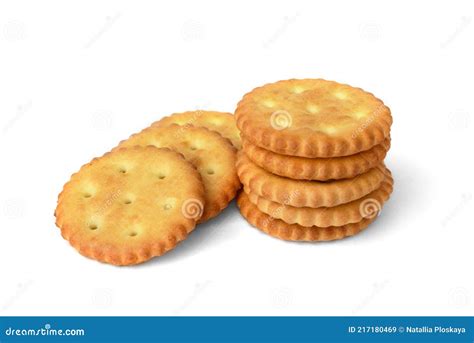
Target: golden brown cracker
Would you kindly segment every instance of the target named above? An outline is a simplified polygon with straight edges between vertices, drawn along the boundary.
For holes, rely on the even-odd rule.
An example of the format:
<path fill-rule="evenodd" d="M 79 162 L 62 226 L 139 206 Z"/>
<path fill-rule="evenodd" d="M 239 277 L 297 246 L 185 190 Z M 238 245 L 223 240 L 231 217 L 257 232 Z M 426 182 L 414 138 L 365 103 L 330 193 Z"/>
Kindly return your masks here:
<path fill-rule="evenodd" d="M 380 165 L 370 170 L 351 179 L 334 180 L 325 182 L 321 181 L 295 180 L 279 176 L 271 173 L 256 165 L 240 150 L 237 160 L 237 172 L 242 183 L 249 191 L 272 201 L 297 207 L 330 207 L 349 202 L 360 198 L 377 189 L 385 178 L 385 167 Z"/>
<path fill-rule="evenodd" d="M 275 82 L 259 87 L 246 94 L 239 103 L 235 112 L 238 127 L 244 136 L 254 144 L 263 148 L 280 154 L 304 157 L 331 157 L 352 155 L 369 149 L 381 143 L 389 136 L 392 118 L 389 108 L 380 100 L 371 94 L 359 88 L 320 79 L 294 79 Z"/>
<path fill-rule="evenodd" d="M 343 226 L 321 227 L 314 226 L 312 227 L 307 227 L 296 224 L 289 224 L 279 219 L 276 219 L 260 211 L 253 203 L 249 201 L 247 194 L 245 192 L 241 192 L 237 199 L 237 203 L 243 216 L 251 225 L 272 236 L 280 239 L 292 241 L 328 241 L 340 239 L 357 234 L 368 226 L 376 217 L 367 218 L 357 223 L 349 224 Z"/>
<path fill-rule="evenodd" d="M 230 140 L 237 149 L 241 149 L 241 142 L 239 130 L 237 128 L 234 115 L 230 113 L 226 112 L 197 110 L 173 114 L 153 123 L 152 126 L 169 126 L 170 124 L 187 125 L 191 125 L 199 127 L 205 127 L 219 133 L 224 137 Z"/>
<path fill-rule="evenodd" d="M 73 175 L 59 196 L 55 213 L 57 226 L 61 229 L 62 236 L 83 255 L 96 260 L 116 265 L 126 265 L 137 264 L 163 254 L 173 248 L 192 231 L 200 217 L 204 204 L 204 190 L 200 175 L 193 166 L 179 154 L 168 149 L 160 149 L 153 147 L 133 147 L 113 151 L 91 161 Z"/>
<path fill-rule="evenodd" d="M 294 179 L 307 180 L 316 180 L 323 181 L 335 179 L 351 178 L 358 175 L 366 172 L 375 167 L 383 161 L 390 146 L 390 139 L 387 139 L 382 143 L 368 150 L 352 155 L 340 157 L 326 158 L 310 158 L 278 154 L 264 149 L 253 144 L 243 136 L 242 143 L 242 149 L 252 162 L 274 174 Z"/>
<path fill-rule="evenodd" d="M 365 218 L 378 215 L 382 209 L 382 207 L 389 197 L 393 189 L 393 179 L 388 174 L 386 178 L 382 183 L 380 187 L 363 197 L 354 201 L 332 207 L 321 207 L 317 208 L 303 207 L 295 207 L 288 205 L 277 203 L 259 196 L 244 189 L 248 196 L 249 201 L 256 205 L 260 211 L 267 214 L 276 219 L 280 219 L 289 224 L 296 224 L 308 227 L 316 226 L 320 227 L 339 226 L 359 222 Z"/>
<path fill-rule="evenodd" d="M 224 138 L 219 134 L 204 127 L 184 126 L 173 124 L 165 127 L 150 127 L 145 129 L 139 133 L 133 135 L 128 139 L 120 143 L 118 147 L 141 146 L 145 146 L 150 145 L 158 147 L 168 147 L 184 155 L 184 157 L 194 165 L 200 173 L 204 184 L 205 194 L 205 201 L 204 212 L 198 223 L 201 223 L 215 216 L 222 211 L 235 196 L 237 191 L 240 187 L 240 183 L 235 170 L 236 150 L 228 140 Z"/>

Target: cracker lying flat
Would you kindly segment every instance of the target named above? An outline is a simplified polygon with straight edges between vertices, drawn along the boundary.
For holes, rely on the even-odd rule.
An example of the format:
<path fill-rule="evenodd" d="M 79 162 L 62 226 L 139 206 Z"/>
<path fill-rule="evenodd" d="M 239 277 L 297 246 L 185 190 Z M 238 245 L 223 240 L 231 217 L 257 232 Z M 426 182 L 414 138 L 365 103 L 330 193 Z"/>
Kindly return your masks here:
<path fill-rule="evenodd" d="M 182 126 L 171 123 L 168 127 L 150 127 L 138 133 L 133 135 L 128 139 L 120 143 L 118 147 L 141 146 L 152 145 L 158 147 L 168 147 L 184 155 L 185 159 L 191 162 L 201 174 L 204 185 L 205 193 L 205 201 L 204 212 L 198 223 L 203 222 L 215 216 L 222 211 L 235 196 L 237 191 L 240 187 L 240 183 L 235 170 L 236 150 L 228 140 L 224 138 L 219 134 L 204 127 Z"/>
<path fill-rule="evenodd" d="M 390 138 L 368 150 L 352 155 L 340 157 L 326 158 L 308 158 L 278 154 L 259 147 L 253 144 L 248 140 L 244 138 L 242 140 L 243 150 L 252 162 L 272 173 L 282 176 L 294 179 L 324 181 L 334 179 L 352 178 L 357 175 L 364 173 L 380 164 L 383 161 L 390 146 Z"/>
<path fill-rule="evenodd" d="M 355 88 L 334 82 L 320 79 L 304 79 L 300 80 L 292 79 L 265 85 L 247 93 L 239 103 L 235 112 L 238 127 L 244 136 L 254 144 L 277 153 L 305 157 L 331 157 L 351 155 L 371 148 L 376 145 L 381 144 L 389 135 L 392 118 L 389 108 L 384 105 L 382 101 L 359 88 Z"/>
<path fill-rule="evenodd" d="M 191 111 L 180 113 L 176 113 L 162 119 L 152 124 L 152 126 L 169 126 L 170 124 L 187 125 L 191 125 L 199 127 L 205 127 L 219 133 L 224 137 L 230 140 L 237 149 L 241 149 L 241 143 L 239 130 L 237 128 L 234 115 L 230 113 L 224 112 L 210 111 L 198 110 L 196 111 Z"/>
<path fill-rule="evenodd" d="M 251 192 L 272 201 L 297 207 L 329 207 L 338 205 L 358 199 L 368 194 L 378 188 L 381 184 L 385 177 L 385 167 L 381 165 L 370 170 L 351 179 L 346 179 L 323 182 L 319 181 L 295 180 L 275 175 L 254 164 L 242 151 L 239 151 L 236 167 L 239 177 L 243 185 Z"/>
<path fill-rule="evenodd" d="M 295 224 L 288 224 L 281 220 L 273 218 L 259 210 L 255 205 L 250 202 L 246 193 L 242 191 L 236 200 L 241 213 L 251 225 L 274 237 L 285 240 L 296 241 L 327 241 L 340 239 L 357 234 L 368 226 L 377 217 L 366 218 L 359 222 L 342 226 L 323 227 L 323 228 L 315 226 L 311 227 L 306 227 Z"/>
<path fill-rule="evenodd" d="M 194 227 L 202 212 L 204 201 L 204 191 L 200 175 L 191 164 L 179 154 L 168 149 L 160 149 L 153 147 L 135 147 L 116 150 L 96 159 L 85 165 L 68 182 L 59 196 L 56 211 L 56 223 L 65 239 L 82 254 L 96 260 L 117 265 L 127 265 L 141 263 L 155 256 L 161 255 L 175 247 L 177 243 L 186 238 L 188 234 Z"/>
<path fill-rule="evenodd" d="M 317 208 L 303 207 L 294 207 L 290 205 L 280 204 L 251 193 L 248 189 L 244 189 L 248 196 L 249 201 L 256 205 L 260 211 L 267 214 L 276 219 L 280 219 L 289 224 L 297 224 L 308 227 L 315 226 L 321 227 L 340 226 L 359 222 L 369 216 L 376 216 L 381 210 L 383 205 L 388 199 L 393 189 L 393 180 L 387 171 L 387 176 L 379 188 L 361 198 L 348 203 L 332 207 L 321 207 Z"/>

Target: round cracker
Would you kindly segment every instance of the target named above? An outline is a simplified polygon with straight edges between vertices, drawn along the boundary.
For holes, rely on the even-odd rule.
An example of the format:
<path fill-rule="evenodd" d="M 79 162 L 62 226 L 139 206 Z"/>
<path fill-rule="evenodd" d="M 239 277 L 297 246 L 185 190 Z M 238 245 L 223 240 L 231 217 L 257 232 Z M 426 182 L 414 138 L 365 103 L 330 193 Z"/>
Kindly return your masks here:
<path fill-rule="evenodd" d="M 340 239 L 357 234 L 368 226 L 377 217 L 366 218 L 359 222 L 342 226 L 323 227 L 323 228 L 315 226 L 311 227 L 306 227 L 296 224 L 289 224 L 279 219 L 276 219 L 260 211 L 253 203 L 249 201 L 247 194 L 245 192 L 241 192 L 237 199 L 237 203 L 239 207 L 240 211 L 243 216 L 251 225 L 272 236 L 280 239 L 292 241 L 328 241 Z"/>
<path fill-rule="evenodd" d="M 348 203 L 332 207 L 322 207 L 318 208 L 302 207 L 294 207 L 290 205 L 277 203 L 259 196 L 251 192 L 247 189 L 244 189 L 248 196 L 249 201 L 256 205 L 260 211 L 267 214 L 276 219 L 280 219 L 289 224 L 296 224 L 307 227 L 318 226 L 318 227 L 341 226 L 359 222 L 367 217 L 378 215 L 382 209 L 383 204 L 387 201 L 393 189 L 393 180 L 391 176 L 387 175 L 386 179 L 382 182 L 381 186 L 374 191 L 361 198 Z"/>
<path fill-rule="evenodd" d="M 234 115 L 230 113 L 226 112 L 197 110 L 195 111 L 189 111 L 181 113 L 175 113 L 160 120 L 153 123 L 152 126 L 169 126 L 170 124 L 187 125 L 191 125 L 199 127 L 204 127 L 219 133 L 224 137 L 230 140 L 237 149 L 241 149 L 241 142 L 239 130 L 237 128 Z"/>
<path fill-rule="evenodd" d="M 163 254 L 173 248 L 192 231 L 202 212 L 204 201 L 204 191 L 200 175 L 193 166 L 179 154 L 168 149 L 160 149 L 153 147 L 135 147 L 115 150 L 91 161 L 73 175 L 59 196 L 55 213 L 57 226 L 61 229 L 62 236 L 82 254 L 96 260 L 116 265 L 126 265 L 137 264 Z"/>
<path fill-rule="evenodd" d="M 350 178 L 366 172 L 375 167 L 383 161 L 390 146 L 390 139 L 386 139 L 383 143 L 376 146 L 368 150 L 352 155 L 340 157 L 326 158 L 308 158 L 278 154 L 259 147 L 253 144 L 243 136 L 242 143 L 242 149 L 252 162 L 274 174 L 294 179 L 324 181 L 328 180 Z"/>
<path fill-rule="evenodd" d="M 371 94 L 359 88 L 320 79 L 292 79 L 269 84 L 257 88 L 246 94 L 239 103 L 235 112 L 238 127 L 244 136 L 254 144 L 277 153 L 288 155 L 304 157 L 331 157 L 351 155 L 371 148 L 381 143 L 389 136 L 392 117 L 389 108 L 380 100 Z"/>
<path fill-rule="evenodd" d="M 172 124 L 165 127 L 149 127 L 120 143 L 118 147 L 141 146 L 149 145 L 170 148 L 184 155 L 185 159 L 192 163 L 202 176 L 205 192 L 205 203 L 203 215 L 198 221 L 201 223 L 214 217 L 224 209 L 235 196 L 240 184 L 235 168 L 236 156 L 236 150 L 229 141 L 219 134 L 204 127 L 196 127 L 189 125 L 184 126 Z"/>
<path fill-rule="evenodd" d="M 283 204 L 286 204 L 297 207 L 329 207 L 338 205 L 358 199 L 368 194 L 378 188 L 384 179 L 386 171 L 384 166 L 380 165 L 370 170 L 351 179 L 347 179 L 328 181 L 324 182 L 320 181 L 296 180 L 282 177 L 271 173 L 253 163 L 242 151 L 239 151 L 237 161 L 237 172 L 242 183 L 249 191 L 267 199 Z"/>

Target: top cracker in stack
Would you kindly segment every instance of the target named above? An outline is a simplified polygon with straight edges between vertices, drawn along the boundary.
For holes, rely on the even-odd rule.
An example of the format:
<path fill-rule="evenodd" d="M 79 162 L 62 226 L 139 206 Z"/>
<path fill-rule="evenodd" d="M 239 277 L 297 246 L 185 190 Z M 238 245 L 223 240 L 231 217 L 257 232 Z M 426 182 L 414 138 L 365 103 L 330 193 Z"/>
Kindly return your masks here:
<path fill-rule="evenodd" d="M 320 79 L 293 79 L 260 86 L 244 96 L 239 103 L 235 112 L 238 127 L 241 131 L 243 150 L 238 156 L 237 171 L 245 189 L 238 201 L 242 213 L 251 223 L 264 231 L 280 238 L 292 240 L 332 240 L 355 234 L 364 228 L 373 220 L 392 191 L 393 180 L 383 161 L 390 146 L 390 130 L 392 118 L 389 108 L 372 94 L 350 86 Z"/>
<path fill-rule="evenodd" d="M 389 136 L 392 119 L 389 108 L 380 100 L 371 94 L 359 88 L 320 79 L 304 79 L 302 80 L 285 80 L 259 87 L 246 94 L 239 103 L 235 113 L 237 125 L 245 139 L 258 146 L 279 154 L 312 158 L 321 158 L 347 156 L 371 149 L 375 146 L 384 142 Z"/>

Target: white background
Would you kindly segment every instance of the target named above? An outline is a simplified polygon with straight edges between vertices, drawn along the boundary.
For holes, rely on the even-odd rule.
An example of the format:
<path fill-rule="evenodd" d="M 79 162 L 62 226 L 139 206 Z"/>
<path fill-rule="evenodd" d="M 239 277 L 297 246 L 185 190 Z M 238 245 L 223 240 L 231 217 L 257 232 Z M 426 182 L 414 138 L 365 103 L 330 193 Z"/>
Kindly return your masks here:
<path fill-rule="evenodd" d="M 474 9 L 471 1 L 447 1 L 440 5 L 433 1 L 406 2 L 354 1 L 168 1 L 5 1 L 0 4 L 0 315 L 474 315 L 473 244 L 473 149 Z M 392 148 L 386 161 L 396 180 L 395 191 L 376 223 L 358 236 L 334 243 L 310 244 L 290 243 L 274 239 L 247 225 L 233 204 L 216 219 L 198 227 L 188 239 L 169 254 L 137 267 L 117 268 L 84 258 L 64 241 L 54 223 L 55 199 L 70 175 L 85 163 L 115 146 L 119 141 L 169 113 L 199 108 L 232 111 L 242 95 L 257 86 L 282 79 L 321 77 L 355 85 L 377 94 L 393 111 Z"/>

